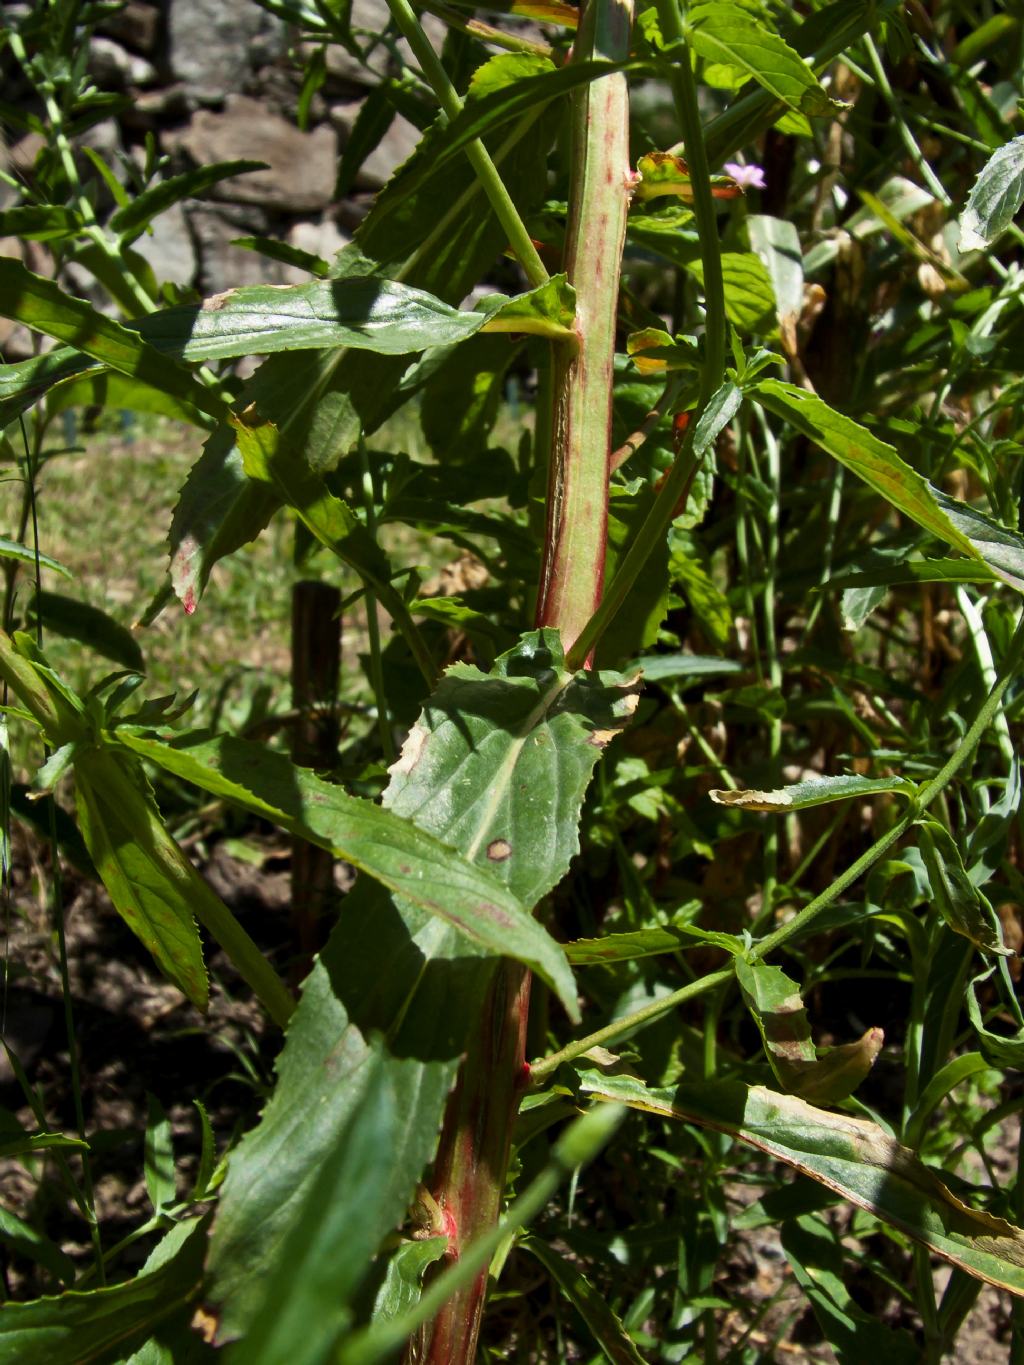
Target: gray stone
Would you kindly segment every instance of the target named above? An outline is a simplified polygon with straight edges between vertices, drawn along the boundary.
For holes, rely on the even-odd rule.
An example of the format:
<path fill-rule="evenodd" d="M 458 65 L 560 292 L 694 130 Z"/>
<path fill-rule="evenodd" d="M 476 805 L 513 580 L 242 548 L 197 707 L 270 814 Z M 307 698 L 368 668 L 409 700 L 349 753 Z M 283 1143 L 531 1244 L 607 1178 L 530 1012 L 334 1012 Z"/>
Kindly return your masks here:
<path fill-rule="evenodd" d="M 102 88 L 116 90 L 127 88 L 152 85 L 157 81 L 157 70 L 146 58 L 130 52 L 111 39 L 94 35 L 89 46 L 88 70 L 90 74 Z"/>
<path fill-rule="evenodd" d="M 247 236 L 272 236 L 264 216 L 241 215 L 213 205 L 190 201 L 186 204 L 186 211 L 199 256 L 199 275 L 197 288 L 205 298 L 242 285 L 287 283 L 290 267 L 252 251 L 232 245 L 234 239 Z"/>
<path fill-rule="evenodd" d="M 223 112 L 200 110 L 193 116 L 186 130 L 176 140 L 198 165 L 243 158 L 267 161 L 269 170 L 252 172 L 221 183 L 212 192 L 215 198 L 236 203 L 266 205 L 294 214 L 322 211 L 331 200 L 336 173 L 337 141 L 333 130 L 325 125 L 306 133 L 247 96 L 229 95 Z"/>
<path fill-rule="evenodd" d="M 101 155 L 112 166 L 117 153 L 122 147 L 120 128 L 116 119 L 107 119 L 88 128 L 76 138 L 76 144 L 88 146 Z M 95 174 L 90 166 L 90 173 Z"/>
<path fill-rule="evenodd" d="M 398 166 L 402 164 L 411 154 L 420 140 L 421 132 L 401 115 L 396 115 L 388 130 L 377 146 L 365 160 L 355 182 L 357 189 L 378 189 L 388 180 Z M 361 101 L 353 101 L 343 104 L 334 105 L 330 112 L 330 120 L 339 131 L 339 140 L 344 148 L 360 107 Z"/>
<path fill-rule="evenodd" d="M 151 233 L 145 233 L 133 243 L 133 249 L 149 263 L 159 284 L 166 282 L 187 288 L 195 284 L 199 267 L 192 235 L 182 204 L 176 204 L 154 219 Z"/>
<path fill-rule="evenodd" d="M 335 80 L 363 86 L 377 84 L 377 77 L 393 65 L 387 48 L 379 44 L 370 57 L 370 72 L 342 47 L 332 44 L 327 50 L 327 68 L 329 76 Z M 390 12 L 386 0 L 353 0 L 351 11 L 351 26 L 356 32 L 356 42 L 364 48 L 370 40 L 369 35 L 384 32 L 390 20 Z M 421 11 L 419 16 L 422 26 L 438 51 L 445 40 L 447 29 L 443 22 L 434 16 Z M 415 70 L 418 66 L 406 41 L 399 38 L 397 45 L 402 61 Z M 310 49 L 304 48 L 303 55 Z"/>
<path fill-rule="evenodd" d="M 289 245 L 318 256 L 330 264 L 337 253 L 345 247 L 351 240 L 349 235 L 341 231 L 333 219 L 327 218 L 320 222 L 300 221 L 294 224 L 289 230 L 286 239 Z M 305 271 L 294 270 L 295 279 L 289 278 L 286 283 L 303 283 L 309 278 Z"/>
<path fill-rule="evenodd" d="M 140 0 L 129 0 L 120 10 L 105 17 L 99 27 L 100 32 L 136 51 L 151 57 L 156 55 L 161 33 L 161 13 L 158 5 Z"/>
<path fill-rule="evenodd" d="M 285 48 L 285 31 L 283 23 L 250 0 L 168 0 L 169 59 L 174 77 L 184 83 L 195 102 L 202 104 L 219 103 L 226 93 L 246 89 L 254 71 L 280 54 Z"/>

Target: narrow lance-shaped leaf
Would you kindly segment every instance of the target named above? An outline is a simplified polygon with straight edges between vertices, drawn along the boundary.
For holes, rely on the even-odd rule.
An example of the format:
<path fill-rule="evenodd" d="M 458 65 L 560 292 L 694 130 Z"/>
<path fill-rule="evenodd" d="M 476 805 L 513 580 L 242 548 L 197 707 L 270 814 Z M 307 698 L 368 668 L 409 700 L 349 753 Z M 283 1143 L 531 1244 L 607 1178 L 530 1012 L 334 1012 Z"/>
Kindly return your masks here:
<path fill-rule="evenodd" d="M 421 289 L 370 276 L 286 286 L 256 285 L 237 288 L 204 300 L 200 308 L 180 307 L 153 314 L 135 325 L 143 336 L 160 353 L 197 361 L 290 350 L 350 348 L 370 350 L 383 355 L 403 355 L 463 340 L 477 332 L 488 319 L 487 311 L 460 311 Z"/>
<path fill-rule="evenodd" d="M 208 1007 L 208 984 L 200 939 L 184 883 L 192 878 L 171 854 L 161 823 L 151 808 L 151 798 L 132 783 L 110 782 L 112 777 L 122 778 L 110 768 L 119 761 L 113 755 L 97 750 L 81 756 L 76 768 L 76 802 L 80 827 L 90 855 L 116 909 L 152 955 L 163 973 L 202 1011 Z M 122 785 L 131 787 L 129 800 L 125 803 Z"/>
<path fill-rule="evenodd" d="M 105 316 L 88 304 L 67 294 L 53 281 L 34 274 L 15 258 L 0 257 L 0 314 L 68 344 L 103 365 L 166 391 L 193 404 L 203 411 L 219 416 L 225 409 L 221 399 L 184 369 L 172 364 L 136 332 Z"/>
<path fill-rule="evenodd" d="M 279 1061 L 277 1086 L 260 1125 L 235 1151 L 221 1203 L 211 1257 L 215 1301 L 224 1303 L 223 1336 L 248 1334 L 245 1351 L 262 1365 L 285 1359 L 296 1365 L 322 1361 L 346 1319 L 346 1308 L 384 1234 L 399 1222 L 416 1180 L 435 1149 L 440 1118 L 469 1030 L 476 1022 L 489 972 L 476 947 L 457 930 L 361 878 L 326 949 L 308 979 Z M 555 632 L 531 633 L 487 675 L 462 664 L 448 673 L 409 736 L 384 799 L 387 807 L 497 873 L 515 896 L 530 905 L 558 882 L 577 847 L 576 831 L 583 795 L 602 746 L 625 723 L 637 699 L 632 686 L 615 676 L 565 673 Z M 344 1177 L 368 1142 L 373 1151 L 373 1185 L 382 1192 L 369 1215 L 359 1187 Z M 287 1269 L 289 1313 L 266 1291 Z"/>
<path fill-rule="evenodd" d="M 936 821 L 925 820 L 918 823 L 921 856 L 927 869 L 933 895 L 933 902 L 950 928 L 968 939 L 983 952 L 1012 957 L 1015 953 L 1003 944 L 997 918 L 991 904 L 971 880 L 965 868 L 959 848 L 949 832 Z"/>
<path fill-rule="evenodd" d="M 188 198 L 194 198 L 221 181 L 246 172 L 268 169 L 267 163 L 253 160 L 236 160 L 205 165 L 158 182 L 136 196 L 115 212 L 110 219 L 109 227 L 120 236 L 122 246 L 135 239 L 154 218 L 176 203 Z"/>
<path fill-rule="evenodd" d="M 980 1050 L 985 1058 L 994 1068 L 1024 1071 L 1024 1026 L 1020 1026 L 1012 1033 L 997 1033 L 986 1026 L 981 1005 L 978 998 L 978 990 L 991 980 L 997 968 L 992 967 L 969 982 L 966 999 L 969 1018 L 977 1036 Z"/>
<path fill-rule="evenodd" d="M 122 1359 L 143 1344 L 156 1327 L 199 1297 L 208 1219 L 181 1222 L 173 1227 L 140 1274 L 122 1284 L 83 1292 L 69 1291 L 61 1295 L 23 1303 L 6 1302 L 0 1316 L 0 1365 L 81 1365 L 85 1361 Z"/>
<path fill-rule="evenodd" d="M 777 967 L 736 956 L 734 966 L 742 994 L 760 1032 L 769 1061 L 780 1083 L 788 1090 L 812 1102 L 836 1103 L 850 1095 L 869 1073 L 883 1046 L 884 1036 L 880 1028 L 871 1028 L 857 1041 L 826 1050 L 820 1058 L 812 1040 L 810 1026 L 797 984 Z"/>
<path fill-rule="evenodd" d="M 1024 592 L 1024 538 L 931 485 L 898 455 L 895 449 L 852 420 L 832 409 L 822 400 L 793 385 L 769 378 L 759 382 L 751 392 L 758 402 L 785 419 L 848 468 L 912 520 L 965 555 L 988 565 L 1003 581 Z"/>
<path fill-rule="evenodd" d="M 915 785 L 906 778 L 869 778 L 856 775 L 841 775 L 809 779 L 770 791 L 716 789 L 709 792 L 710 799 L 719 805 L 751 811 L 769 813 L 785 813 L 810 808 L 837 801 L 895 791 L 907 797 L 913 797 Z"/>
<path fill-rule="evenodd" d="M 953 1194 L 933 1170 L 872 1122 L 818 1109 L 800 1098 L 737 1082 L 719 1082 L 660 1090 L 649 1089 L 633 1077 L 608 1077 L 590 1071 L 579 1077 L 582 1092 L 665 1117 L 671 1117 L 726 1133 L 797 1169 L 925 1245 L 929 1250 L 975 1277 L 1024 1296 L 1024 1229 L 968 1205 Z"/>
<path fill-rule="evenodd" d="M 704 930 L 692 925 L 664 925 L 628 932 L 610 934 L 603 937 L 575 940 L 565 945 L 566 954 L 571 964 L 581 966 L 606 964 L 677 952 L 702 944 L 718 947 L 734 955 L 743 951 L 743 942 L 738 936 Z"/>

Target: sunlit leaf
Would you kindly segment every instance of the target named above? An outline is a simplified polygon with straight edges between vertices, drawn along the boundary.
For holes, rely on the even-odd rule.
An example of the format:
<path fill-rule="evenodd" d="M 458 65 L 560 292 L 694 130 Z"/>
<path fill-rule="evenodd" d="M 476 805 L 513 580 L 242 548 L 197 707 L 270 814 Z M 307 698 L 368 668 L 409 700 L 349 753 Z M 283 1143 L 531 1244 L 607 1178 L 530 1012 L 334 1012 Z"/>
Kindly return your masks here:
<path fill-rule="evenodd" d="M 136 196 L 112 215 L 108 226 L 121 237 L 122 246 L 137 237 L 153 219 L 173 205 L 185 199 L 194 198 L 221 181 L 247 172 L 268 169 L 267 163 L 253 160 L 236 160 L 205 165 L 158 182 Z"/>
<path fill-rule="evenodd" d="M 634 1078 L 589 1072 L 580 1076 L 581 1091 L 664 1117 L 672 1117 L 729 1134 L 830 1188 L 927 1247 L 931 1252 L 978 1278 L 1024 1296 L 1024 1229 L 957 1199 L 933 1170 L 872 1122 L 818 1109 L 797 1097 L 731 1081 L 679 1086 L 676 1090 L 652 1090 Z"/>
<path fill-rule="evenodd" d="M 958 247 L 961 252 L 984 249 L 1009 226 L 1024 201 L 1024 135 L 1014 138 L 996 151 L 979 174 L 960 220 L 960 235 Z"/>
<path fill-rule="evenodd" d="M 699 0 L 687 9 L 687 33 L 694 51 L 707 60 L 736 67 L 744 71 L 767 91 L 798 112 L 811 116 L 828 116 L 844 107 L 830 98 L 815 77 L 811 68 L 774 28 L 761 21 L 756 12 L 738 0 Z"/>
<path fill-rule="evenodd" d="M 346 1320 L 346 1304 L 365 1273 L 368 1257 L 398 1220 L 435 1144 L 441 1112 L 490 973 L 471 941 L 456 929 L 362 878 L 346 901 L 345 913 L 307 982 L 278 1065 L 278 1084 L 259 1127 L 245 1138 L 233 1157 L 215 1232 L 212 1260 L 215 1299 L 224 1304 L 224 1335 L 274 1333 L 278 1303 L 266 1295 L 284 1260 L 309 1266 L 310 1301 L 328 1305 L 307 1348 L 326 1350 Z M 583 795 L 603 744 L 627 721 L 636 695 L 618 676 L 565 673 L 556 632 L 531 633 L 487 675 L 464 664 L 450 670 L 409 736 L 384 797 L 387 808 L 492 869 L 525 904 L 532 904 L 560 879 L 577 847 L 576 827 Z M 359 1160 L 372 1161 L 372 1178 L 354 1176 Z"/>
<path fill-rule="evenodd" d="M 1006 583 L 1024 592 L 1024 537 L 932 486 L 897 454 L 894 448 L 849 418 L 833 410 L 819 398 L 791 384 L 767 378 L 755 385 L 753 396 L 831 454 L 908 517 L 962 553 L 987 565 Z"/>
<path fill-rule="evenodd" d="M 772 791 L 740 790 L 711 790 L 708 795 L 716 804 L 752 811 L 770 813 L 783 813 L 818 806 L 836 801 L 886 792 L 898 792 L 905 796 L 912 796 L 915 786 L 905 778 L 869 778 L 855 775 L 813 777 Z"/>

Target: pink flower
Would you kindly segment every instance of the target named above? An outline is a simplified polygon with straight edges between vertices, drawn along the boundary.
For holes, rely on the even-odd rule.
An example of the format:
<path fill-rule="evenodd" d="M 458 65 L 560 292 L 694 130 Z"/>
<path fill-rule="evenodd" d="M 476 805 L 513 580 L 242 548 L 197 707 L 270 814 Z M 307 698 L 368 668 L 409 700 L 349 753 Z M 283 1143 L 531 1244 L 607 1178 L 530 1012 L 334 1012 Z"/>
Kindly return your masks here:
<path fill-rule="evenodd" d="M 749 188 L 762 189 L 766 187 L 765 175 L 763 168 L 757 165 L 743 165 L 729 161 L 723 167 L 723 171 L 734 180 L 737 185 L 744 190 Z"/>

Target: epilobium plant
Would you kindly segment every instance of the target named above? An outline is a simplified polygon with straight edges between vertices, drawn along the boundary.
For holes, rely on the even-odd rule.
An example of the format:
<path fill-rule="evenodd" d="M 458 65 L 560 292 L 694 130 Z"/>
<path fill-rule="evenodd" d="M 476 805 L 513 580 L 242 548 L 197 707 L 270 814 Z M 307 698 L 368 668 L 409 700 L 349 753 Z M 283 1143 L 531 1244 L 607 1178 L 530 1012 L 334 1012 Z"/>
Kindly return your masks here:
<path fill-rule="evenodd" d="M 72 776 L 79 832 L 111 899 L 168 978 L 202 1011 L 210 993 L 199 925 L 227 954 L 284 1036 L 266 1108 L 215 1171 L 209 1142 L 189 1198 L 153 1198 L 163 1239 L 134 1276 L 94 1227 L 95 1265 L 79 1277 L 51 1255 L 63 1293 L 0 1308 L 0 1356 L 27 1361 L 214 1359 L 214 1340 L 249 1365 L 546 1358 L 765 1360 L 784 1318 L 748 1299 L 728 1312 L 727 1261 L 751 1229 L 772 1223 L 819 1330 L 841 1359 L 936 1360 L 951 1347 L 984 1282 L 1024 1295 L 1022 1195 L 990 1150 L 1016 1141 L 1024 1021 L 1014 987 L 1020 783 L 1012 731 L 1018 720 L 1024 542 L 1019 533 L 1019 142 L 1008 135 L 1021 76 L 999 47 L 1018 19 L 935 13 L 841 0 L 796 10 L 749 0 L 612 0 L 503 7 L 546 23 L 543 42 L 432 3 L 452 35 L 438 53 L 407 0 L 388 2 L 416 69 L 381 85 L 355 147 L 364 156 L 407 91 L 435 112 L 415 153 L 380 193 L 352 243 L 297 287 L 247 287 L 171 307 L 132 246 L 159 212 L 252 164 L 233 162 L 166 179 L 152 154 L 133 193 L 101 166 L 118 206 L 102 217 L 71 140 L 95 103 L 80 55 L 99 7 L 51 1 L 2 30 L 8 52 L 39 93 L 48 160 L 2 223 L 88 269 L 123 315 L 119 322 L 13 258 L 0 258 L 0 311 L 58 344 L 0 372 L 5 448 L 32 497 L 48 424 L 75 403 L 154 404 L 206 433 L 170 524 L 169 588 L 149 609 L 201 615 L 212 569 L 282 515 L 295 517 L 323 570 L 367 604 L 375 723 L 326 775 L 298 766 L 270 742 L 196 728 L 168 699 L 138 703 L 138 669 L 77 694 L 20 624 L 10 588 L 0 668 L 14 714 L 43 736 L 39 793 Z M 297 997 L 168 832 L 155 794 L 166 775 L 343 859 L 360 873 Z M 478 556 L 488 581 L 443 599 L 419 594 L 415 540 L 387 536 L 394 523 L 447 538 Z M 343 5 L 268 2 L 314 45 L 365 53 Z M 65 1166 L 89 1217 L 89 1134 L 46 1135 L 43 1114 L 7 1151 L 71 1144 Z M 495 435 L 513 373 L 532 410 L 505 450 Z M 400 408 L 423 432 L 416 456 L 384 443 Z M 388 767 L 379 801 L 371 798 L 370 746 Z M 2 546 L 13 564 L 32 555 L 21 534 Z M 379 604 L 393 627 L 383 650 L 375 630 Z M 230 363 L 264 357 L 243 384 Z M 940 1292 L 933 1263 L 954 1267 Z"/>

